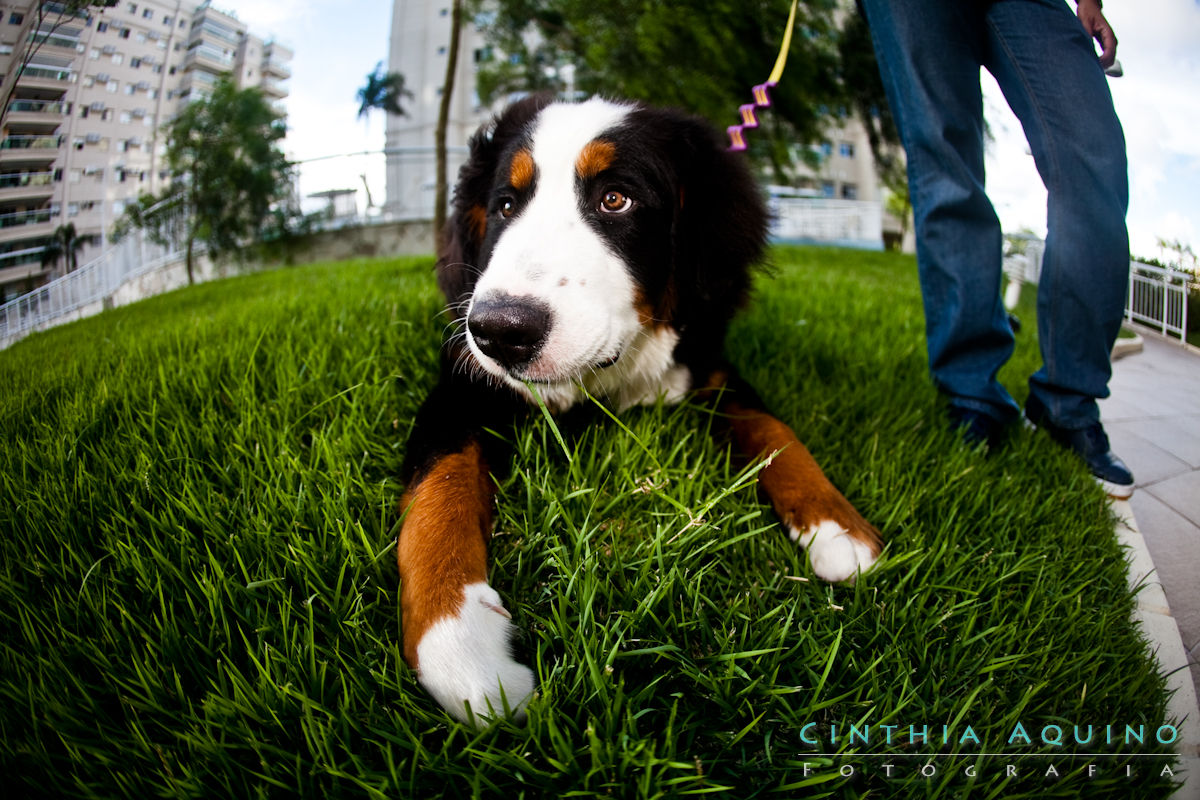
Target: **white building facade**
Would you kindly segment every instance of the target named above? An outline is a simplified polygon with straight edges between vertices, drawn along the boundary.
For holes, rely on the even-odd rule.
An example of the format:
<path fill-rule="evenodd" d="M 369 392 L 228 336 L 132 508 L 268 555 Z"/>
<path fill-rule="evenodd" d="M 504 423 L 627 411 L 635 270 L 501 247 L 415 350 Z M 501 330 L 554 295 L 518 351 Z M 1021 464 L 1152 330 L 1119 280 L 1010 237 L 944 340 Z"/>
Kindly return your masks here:
<path fill-rule="evenodd" d="M 408 116 L 388 115 L 385 145 L 387 156 L 385 213 L 398 219 L 428 219 L 433 217 L 436 174 L 434 151 L 436 126 L 449 55 L 452 16 L 450 0 L 394 0 L 388 71 L 400 73 L 414 96 L 401 102 Z M 491 117 L 491 110 L 481 105 L 476 90 L 477 64 L 486 51 L 486 43 L 474 20 L 469 18 L 463 24 L 447 132 L 448 161 L 447 176 L 452 185 L 465 158 L 465 149 L 470 136 Z"/>

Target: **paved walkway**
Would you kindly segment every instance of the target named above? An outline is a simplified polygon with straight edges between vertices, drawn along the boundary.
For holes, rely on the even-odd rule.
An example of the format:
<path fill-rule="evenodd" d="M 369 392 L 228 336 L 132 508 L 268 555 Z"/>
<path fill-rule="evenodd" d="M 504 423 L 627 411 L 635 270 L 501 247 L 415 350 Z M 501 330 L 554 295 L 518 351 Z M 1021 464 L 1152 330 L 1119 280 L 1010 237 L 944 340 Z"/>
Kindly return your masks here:
<path fill-rule="evenodd" d="M 1112 396 L 1100 403 L 1102 418 L 1114 449 L 1133 471 L 1138 485 L 1128 505 L 1133 515 L 1131 580 L 1140 581 L 1149 573 L 1147 590 L 1139 595 L 1139 616 L 1165 671 L 1174 671 L 1175 685 L 1179 688 L 1172 711 L 1189 715 L 1190 740 L 1197 738 L 1196 695 L 1200 693 L 1200 352 L 1151 333 L 1143 333 L 1143 350 L 1116 360 L 1110 387 Z M 1175 797 L 1200 797 L 1200 774 L 1189 774 L 1186 788 Z M 1189 773 L 1196 773 L 1198 752 L 1192 752 Z M 1153 564 L 1139 561 L 1147 551 Z M 1126 513 L 1125 504 L 1117 504 L 1118 513 Z M 1141 554 L 1136 552 L 1141 541 L 1145 543 Z"/>

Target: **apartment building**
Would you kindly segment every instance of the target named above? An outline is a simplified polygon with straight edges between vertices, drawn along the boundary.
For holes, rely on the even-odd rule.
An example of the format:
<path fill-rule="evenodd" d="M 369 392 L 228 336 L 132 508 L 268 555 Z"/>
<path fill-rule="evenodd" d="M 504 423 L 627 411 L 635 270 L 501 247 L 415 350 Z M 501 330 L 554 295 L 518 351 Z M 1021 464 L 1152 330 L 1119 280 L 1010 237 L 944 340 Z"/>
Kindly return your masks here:
<path fill-rule="evenodd" d="M 436 126 L 447 65 L 451 25 L 450 0 L 394 0 L 389 54 L 388 71 L 402 74 L 413 97 L 401 103 L 408 116 L 388 115 L 386 130 L 386 196 L 385 213 L 398 218 L 428 219 L 433 216 L 436 170 L 434 151 Z M 465 148 L 471 134 L 491 117 L 492 110 L 481 105 L 476 88 L 477 63 L 486 51 L 486 43 L 474 19 L 467 19 L 463 26 L 447 130 L 448 178 L 452 183 L 465 157 Z"/>
<path fill-rule="evenodd" d="M 80 265 L 102 250 L 125 205 L 144 193 L 160 191 L 168 179 L 161 129 L 185 103 L 207 96 L 221 74 L 230 74 L 239 85 L 259 87 L 279 104 L 287 95 L 291 51 L 251 32 L 232 14 L 202 3 L 174 0 L 123 0 L 113 8 L 91 8 L 51 30 L 63 6 L 49 2 L 39 30 L 36 0 L 0 2 L 0 91 L 12 90 L 0 137 L 0 301 L 29 290 L 52 278 L 53 265 L 43 265 L 43 251 L 58 227 L 71 222 L 84 245 L 79 252 Z M 20 56 L 30 41 L 42 41 L 25 71 L 17 77 Z"/>

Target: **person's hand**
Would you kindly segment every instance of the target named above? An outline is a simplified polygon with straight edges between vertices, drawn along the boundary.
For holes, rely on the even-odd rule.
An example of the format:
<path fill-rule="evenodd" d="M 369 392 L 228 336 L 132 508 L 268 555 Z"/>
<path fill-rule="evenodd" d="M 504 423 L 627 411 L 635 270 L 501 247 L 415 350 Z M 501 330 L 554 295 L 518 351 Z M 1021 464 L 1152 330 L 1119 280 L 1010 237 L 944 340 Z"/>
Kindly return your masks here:
<path fill-rule="evenodd" d="M 1102 52 L 1099 58 L 1101 66 L 1106 69 L 1112 66 L 1116 59 L 1117 40 L 1114 31 L 1102 13 L 1100 0 L 1079 0 L 1077 8 L 1078 18 L 1086 31 L 1101 45 Z"/>

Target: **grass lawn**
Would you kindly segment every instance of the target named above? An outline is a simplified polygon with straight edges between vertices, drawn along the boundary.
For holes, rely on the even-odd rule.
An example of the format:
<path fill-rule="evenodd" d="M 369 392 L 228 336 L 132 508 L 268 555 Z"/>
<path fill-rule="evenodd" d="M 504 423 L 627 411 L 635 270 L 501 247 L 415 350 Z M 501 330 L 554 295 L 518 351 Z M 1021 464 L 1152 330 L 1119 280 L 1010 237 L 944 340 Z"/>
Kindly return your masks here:
<path fill-rule="evenodd" d="M 598 413 L 562 423 L 569 458 L 539 414 L 515 430 L 514 468 L 501 487 L 491 578 L 524 635 L 517 647 L 541 684 L 527 723 L 476 731 L 452 722 L 421 689 L 402 660 L 395 557 L 397 474 L 414 412 L 435 378 L 441 309 L 428 259 L 348 262 L 260 273 L 172 293 L 28 338 L 0 355 L 0 769 L 11 797 L 589 797 L 594 796 L 1114 798 L 1166 796 L 1170 747 L 1154 743 L 1166 711 L 1163 685 L 1129 616 L 1133 605 L 1106 501 L 1081 466 L 1042 437 L 1023 430 L 991 457 L 968 449 L 943 429 L 925 367 L 921 307 L 911 258 L 848 251 L 781 249 L 729 344 L 733 359 L 887 540 L 885 561 L 851 587 L 820 583 L 755 492 L 751 473 L 708 436 L 712 419 L 702 406 L 634 410 L 617 426 Z M 1020 400 L 1037 361 L 1033 310 L 1025 307 L 1017 354 L 1004 377 Z M 1146 741 L 1125 741 L 1127 724 Z"/>

